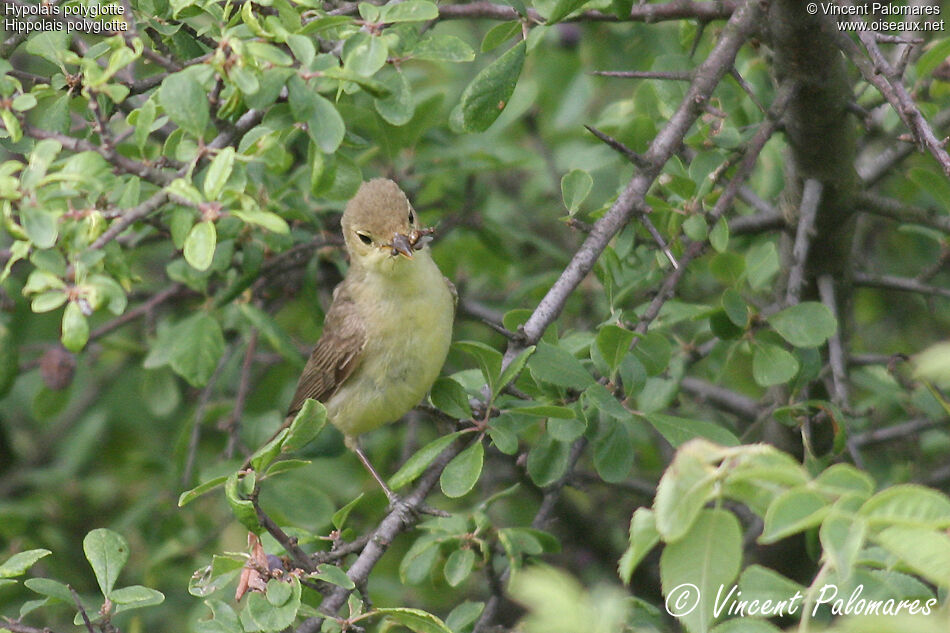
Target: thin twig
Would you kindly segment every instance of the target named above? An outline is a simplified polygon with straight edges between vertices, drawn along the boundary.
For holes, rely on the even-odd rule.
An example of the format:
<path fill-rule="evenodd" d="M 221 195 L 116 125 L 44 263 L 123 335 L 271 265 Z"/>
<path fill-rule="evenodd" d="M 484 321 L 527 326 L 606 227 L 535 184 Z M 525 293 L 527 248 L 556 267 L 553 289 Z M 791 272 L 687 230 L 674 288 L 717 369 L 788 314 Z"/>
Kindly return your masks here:
<path fill-rule="evenodd" d="M 695 377 L 686 376 L 681 379 L 680 385 L 683 390 L 702 401 L 706 401 L 718 408 L 744 419 L 754 420 L 759 413 L 760 408 L 757 402 L 753 399 L 723 387 Z"/>
<path fill-rule="evenodd" d="M 97 328 L 89 336 L 90 341 L 96 340 L 153 311 L 161 304 L 175 297 L 186 290 L 183 285 L 175 283 L 151 296 L 148 300 Z"/>
<path fill-rule="evenodd" d="M 234 406 L 225 426 L 228 436 L 224 455 L 226 459 L 230 459 L 234 456 L 240 431 L 240 423 L 244 410 L 247 396 L 250 390 L 251 373 L 259 334 L 257 329 L 252 329 L 249 337 L 242 364 L 238 388 L 235 398 Z"/>
<path fill-rule="evenodd" d="M 845 410 L 850 410 L 850 403 L 847 379 L 847 360 L 842 335 L 842 318 L 839 312 L 836 298 L 834 277 L 826 274 L 820 276 L 817 281 L 819 296 L 822 302 L 838 320 L 839 326 L 828 340 L 829 361 L 832 375 L 832 401 L 837 405 Z"/>
<path fill-rule="evenodd" d="M 709 215 L 709 221 L 715 223 L 733 203 L 738 194 L 739 190 L 751 173 L 757 162 L 759 155 L 767 142 L 778 128 L 779 120 L 795 91 L 794 87 L 790 82 L 781 85 L 769 110 L 769 116 L 760 126 L 756 133 L 750 140 L 742 160 L 738 166 L 732 179 L 726 186 Z M 680 258 L 681 267 L 669 275 L 641 317 L 635 329 L 637 333 L 642 334 L 646 332 L 650 324 L 657 316 L 665 303 L 672 295 L 688 264 L 703 253 L 707 245 L 704 240 L 690 243 Z"/>
<path fill-rule="evenodd" d="M 693 73 L 689 71 L 592 71 L 592 74 L 598 76 L 622 78 L 651 79 L 688 82 L 693 80 Z"/>
<path fill-rule="evenodd" d="M 194 466 L 201 434 L 202 419 L 217 381 L 224 367 L 230 359 L 234 348 L 229 348 L 227 352 L 221 356 L 217 366 L 203 389 L 195 410 L 194 420 L 182 477 L 182 486 L 187 487 L 191 485 Z"/>
<path fill-rule="evenodd" d="M 785 301 L 785 305 L 789 306 L 798 304 L 805 279 L 805 268 L 807 263 L 810 244 L 814 231 L 815 220 L 821 200 L 823 186 L 821 182 L 815 179 L 808 179 L 804 184 L 801 202 L 799 208 L 799 220 L 792 252 L 792 264 L 789 275 Z"/>
<path fill-rule="evenodd" d="M 591 232 L 558 279 L 539 304 L 524 326 L 528 344 L 537 341 L 548 325 L 558 317 L 569 296 L 592 269 L 606 245 L 628 222 L 632 215 L 643 207 L 645 195 L 665 164 L 678 148 L 686 134 L 703 110 L 703 106 L 732 64 L 738 51 L 761 17 L 761 6 L 756 2 L 746 2 L 736 10 L 712 52 L 697 70 L 695 79 L 677 110 L 654 139 L 645 157 L 649 164 L 634 175 L 607 213 L 596 222 Z M 509 346 L 504 359 L 505 364 L 509 364 L 520 351 L 519 346 Z"/>
<path fill-rule="evenodd" d="M 917 224 L 950 233 L 950 216 L 934 211 L 868 192 L 858 192 L 855 197 L 855 203 L 858 208 L 872 214 L 891 218 L 901 222 Z"/>
<path fill-rule="evenodd" d="M 898 72 L 888 61 L 879 48 L 873 34 L 867 31 L 857 31 L 857 35 L 871 59 L 865 57 L 846 33 L 838 32 L 837 40 L 839 45 L 858 68 L 866 80 L 875 86 L 887 100 L 908 127 L 921 150 L 927 150 L 937 161 L 946 175 L 950 177 L 950 155 L 946 152 L 944 140 L 939 139 L 907 90 Z"/>
<path fill-rule="evenodd" d="M 71 585 L 67 585 L 74 602 L 79 612 L 86 628 L 89 633 L 95 633 L 93 626 L 76 590 Z"/>
<path fill-rule="evenodd" d="M 262 509 L 258 501 L 259 488 L 255 488 L 254 493 L 250 495 L 250 500 L 255 511 L 256 517 L 259 523 L 271 534 L 290 556 L 296 566 L 308 572 L 313 572 L 317 568 L 313 564 L 309 555 L 299 547 L 297 539 L 286 534 Z"/>
<path fill-rule="evenodd" d="M 463 443 L 457 440 L 442 453 L 420 478 L 412 493 L 395 505 L 368 539 L 360 554 L 347 571 L 347 576 L 358 586 L 365 585 L 370 573 L 397 535 L 417 523 L 420 515 L 419 511 L 424 505 L 425 498 L 438 481 L 442 471 L 450 460 L 461 450 Z M 320 612 L 332 616 L 345 604 L 351 590 L 337 586 L 332 593 L 324 599 L 320 606 Z M 297 633 L 317 633 L 321 628 L 324 617 L 311 617 L 303 622 L 297 629 Z"/>
<path fill-rule="evenodd" d="M 945 417 L 940 419 L 922 418 L 914 419 L 906 422 L 890 426 L 857 433 L 851 437 L 851 441 L 858 446 L 865 446 L 873 444 L 890 442 L 914 436 L 922 431 L 943 426 L 950 423 L 950 419 Z"/>
<path fill-rule="evenodd" d="M 935 286 L 924 284 L 915 279 L 886 275 L 875 275 L 863 272 L 855 272 L 853 279 L 854 285 L 909 292 L 924 295 L 929 295 L 950 298 L 950 288 Z"/>

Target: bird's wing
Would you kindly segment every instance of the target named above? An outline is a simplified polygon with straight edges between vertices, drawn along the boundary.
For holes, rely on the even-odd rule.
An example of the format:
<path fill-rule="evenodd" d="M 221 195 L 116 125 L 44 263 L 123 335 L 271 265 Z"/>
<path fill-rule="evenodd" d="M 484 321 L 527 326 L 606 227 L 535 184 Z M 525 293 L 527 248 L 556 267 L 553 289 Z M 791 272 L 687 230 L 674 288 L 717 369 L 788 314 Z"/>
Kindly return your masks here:
<path fill-rule="evenodd" d="M 333 301 L 325 320 L 323 332 L 305 366 L 287 415 L 294 415 L 299 411 L 308 397 L 325 403 L 352 373 L 359 364 L 366 341 L 366 333 L 347 284 L 346 280 L 335 290 Z"/>

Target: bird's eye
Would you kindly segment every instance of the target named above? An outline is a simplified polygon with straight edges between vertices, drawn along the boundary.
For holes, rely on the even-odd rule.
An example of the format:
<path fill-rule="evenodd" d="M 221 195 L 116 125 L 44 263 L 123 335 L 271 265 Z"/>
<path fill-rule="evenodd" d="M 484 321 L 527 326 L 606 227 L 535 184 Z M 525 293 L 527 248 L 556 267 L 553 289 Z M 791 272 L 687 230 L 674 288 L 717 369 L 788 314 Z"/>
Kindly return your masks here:
<path fill-rule="evenodd" d="M 366 245 L 371 245 L 372 243 L 372 238 L 368 235 L 364 233 L 358 232 L 357 233 L 357 234 L 360 240 Z"/>
<path fill-rule="evenodd" d="M 410 224 L 414 224 L 414 214 L 411 208 L 408 213 L 408 220 Z"/>

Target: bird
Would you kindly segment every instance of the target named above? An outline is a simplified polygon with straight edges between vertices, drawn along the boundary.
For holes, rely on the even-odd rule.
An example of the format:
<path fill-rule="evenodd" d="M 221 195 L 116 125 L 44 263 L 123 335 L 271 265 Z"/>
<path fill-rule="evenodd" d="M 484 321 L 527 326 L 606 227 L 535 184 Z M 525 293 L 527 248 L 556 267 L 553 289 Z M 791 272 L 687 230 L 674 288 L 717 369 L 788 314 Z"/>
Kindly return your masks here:
<path fill-rule="evenodd" d="M 420 403 L 442 370 L 451 343 L 457 296 L 454 285 L 442 275 L 427 246 L 434 229 L 422 227 L 415 211 L 403 190 L 391 179 L 379 178 L 364 182 L 346 206 L 340 223 L 350 264 L 344 278 L 334 290 L 321 335 L 302 372 L 287 414 L 289 421 L 310 397 L 326 405 L 328 420 L 343 434 L 345 446 L 354 452 L 393 504 L 399 500 L 373 467 L 360 446 L 359 436 L 396 420 Z"/>

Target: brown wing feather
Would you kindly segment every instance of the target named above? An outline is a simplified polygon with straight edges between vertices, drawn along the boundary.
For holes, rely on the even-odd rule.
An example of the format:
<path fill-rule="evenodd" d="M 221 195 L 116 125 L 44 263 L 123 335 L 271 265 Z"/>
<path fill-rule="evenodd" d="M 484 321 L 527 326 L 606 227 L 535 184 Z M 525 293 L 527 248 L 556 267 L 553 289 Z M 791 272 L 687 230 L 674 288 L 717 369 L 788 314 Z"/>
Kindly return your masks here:
<path fill-rule="evenodd" d="M 356 308 L 348 289 L 348 284 L 345 280 L 334 292 L 333 302 L 327 314 L 322 335 L 311 354 L 299 381 L 294 397 L 288 411 L 288 416 L 298 412 L 308 397 L 325 403 L 359 364 L 366 339 L 362 321 L 356 314 Z"/>

